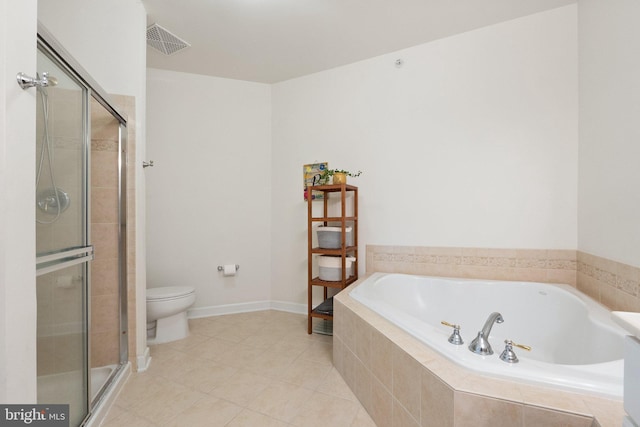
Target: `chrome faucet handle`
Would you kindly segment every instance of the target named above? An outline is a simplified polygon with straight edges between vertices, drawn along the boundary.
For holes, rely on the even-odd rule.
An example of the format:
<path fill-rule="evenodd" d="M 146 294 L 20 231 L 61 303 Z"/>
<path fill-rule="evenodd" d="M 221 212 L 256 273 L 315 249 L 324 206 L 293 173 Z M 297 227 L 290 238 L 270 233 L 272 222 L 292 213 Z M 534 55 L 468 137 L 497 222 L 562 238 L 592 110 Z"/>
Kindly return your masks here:
<path fill-rule="evenodd" d="M 455 345 L 460 345 L 464 344 L 464 342 L 460 334 L 460 325 L 450 323 L 445 321 L 441 321 L 441 324 L 453 328 L 453 332 L 449 338 L 448 337 L 448 342 Z"/>
<path fill-rule="evenodd" d="M 531 347 L 526 345 L 516 343 L 511 340 L 507 339 L 504 341 L 506 345 L 504 350 L 500 356 L 500 359 L 508 363 L 518 363 L 519 359 L 513 350 L 513 346 L 520 348 L 527 351 L 531 351 Z"/>

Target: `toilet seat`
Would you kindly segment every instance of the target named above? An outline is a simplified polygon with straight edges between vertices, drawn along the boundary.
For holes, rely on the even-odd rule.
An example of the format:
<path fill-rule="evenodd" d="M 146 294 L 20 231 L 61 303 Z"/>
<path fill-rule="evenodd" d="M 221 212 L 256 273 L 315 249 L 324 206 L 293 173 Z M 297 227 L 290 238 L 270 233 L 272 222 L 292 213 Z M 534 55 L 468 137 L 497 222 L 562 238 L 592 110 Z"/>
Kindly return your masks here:
<path fill-rule="evenodd" d="M 148 301 L 164 301 L 182 298 L 191 294 L 195 293 L 195 288 L 190 286 L 172 286 L 168 287 L 147 288 L 146 299 Z"/>

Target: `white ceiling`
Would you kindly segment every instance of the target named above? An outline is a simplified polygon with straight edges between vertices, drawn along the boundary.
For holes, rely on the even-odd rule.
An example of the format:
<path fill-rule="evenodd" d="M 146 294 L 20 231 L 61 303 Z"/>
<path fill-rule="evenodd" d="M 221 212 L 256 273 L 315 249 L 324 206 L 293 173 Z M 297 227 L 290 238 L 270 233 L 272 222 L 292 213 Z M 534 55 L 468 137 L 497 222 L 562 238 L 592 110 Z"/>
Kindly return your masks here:
<path fill-rule="evenodd" d="M 147 48 L 147 67 L 259 82 L 273 83 L 347 64 L 485 26 L 573 3 L 577 0 L 182 0 L 178 1 L 158 0 L 142 0 L 148 14 L 148 24 L 157 23 L 192 45 L 171 56 L 166 56 L 151 48 Z"/>

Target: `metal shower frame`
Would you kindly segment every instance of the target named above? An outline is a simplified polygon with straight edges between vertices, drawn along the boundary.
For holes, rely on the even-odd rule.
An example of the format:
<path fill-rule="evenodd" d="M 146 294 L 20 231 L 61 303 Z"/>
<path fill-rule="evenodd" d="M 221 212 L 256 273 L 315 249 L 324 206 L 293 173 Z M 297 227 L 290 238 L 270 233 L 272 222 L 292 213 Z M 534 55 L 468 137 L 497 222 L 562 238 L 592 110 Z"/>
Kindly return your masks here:
<path fill-rule="evenodd" d="M 37 45 L 40 50 L 56 62 L 71 75 L 86 89 L 87 93 L 83 108 L 89 113 L 84 117 L 83 130 L 83 136 L 85 147 L 86 181 L 83 191 L 87 202 L 87 218 L 91 218 L 91 209 L 89 196 L 91 163 L 90 158 L 91 129 L 90 118 L 90 97 L 94 99 L 113 116 L 119 122 L 118 195 L 119 222 L 118 226 L 119 256 L 119 267 L 120 325 L 119 366 L 107 381 L 112 382 L 117 375 L 127 364 L 129 355 L 128 346 L 128 336 L 132 332 L 128 330 L 127 253 L 127 199 L 126 194 L 127 184 L 126 180 L 127 154 L 127 117 L 111 100 L 107 93 L 55 38 L 42 24 L 38 21 L 37 36 Z M 87 337 L 86 360 L 88 374 L 86 388 L 90 391 L 91 377 L 90 363 L 91 357 L 91 307 L 90 302 L 91 290 L 88 285 L 84 303 L 87 308 Z M 87 391 L 88 407 L 88 413 L 83 423 L 89 419 L 108 389 L 108 384 L 93 400 Z M 91 241 L 89 222 L 85 221 L 87 241 Z M 87 271 L 87 279 L 91 284 L 89 271 Z"/>

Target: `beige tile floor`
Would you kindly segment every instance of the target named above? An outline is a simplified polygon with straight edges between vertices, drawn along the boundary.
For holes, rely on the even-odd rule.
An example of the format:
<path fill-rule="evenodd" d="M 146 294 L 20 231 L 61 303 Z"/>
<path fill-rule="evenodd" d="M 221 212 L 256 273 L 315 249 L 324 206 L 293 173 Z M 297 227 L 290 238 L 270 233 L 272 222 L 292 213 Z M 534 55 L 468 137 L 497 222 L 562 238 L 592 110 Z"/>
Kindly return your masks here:
<path fill-rule="evenodd" d="M 150 368 L 145 372 L 132 374 L 102 424 L 103 427 L 190 427 L 207 426 L 248 427 L 313 426 L 332 427 L 375 427 L 374 423 L 332 364 L 332 339 L 328 336 L 316 334 L 308 335 L 306 331 L 306 316 L 276 311 L 261 311 L 190 320 L 191 335 L 183 340 L 150 347 L 152 359 Z"/>

